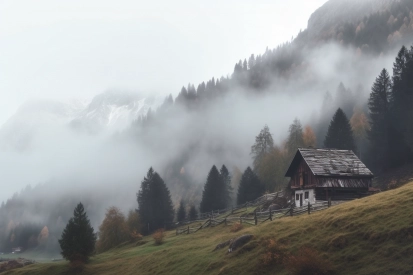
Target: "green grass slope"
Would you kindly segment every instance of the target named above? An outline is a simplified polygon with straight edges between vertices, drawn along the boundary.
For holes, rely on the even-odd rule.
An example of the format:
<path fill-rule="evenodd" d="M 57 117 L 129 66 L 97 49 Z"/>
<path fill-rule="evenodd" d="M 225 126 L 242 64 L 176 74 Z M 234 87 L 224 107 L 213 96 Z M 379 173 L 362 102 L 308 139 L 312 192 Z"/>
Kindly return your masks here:
<path fill-rule="evenodd" d="M 175 236 L 175 231 L 167 232 L 164 245 L 155 246 L 151 237 L 143 238 L 148 242 L 142 245 L 131 244 L 120 247 L 94 257 L 81 274 L 281 274 L 290 274 L 283 264 L 264 266 L 261 261 L 266 249 L 265 244 L 268 239 L 273 239 L 283 244 L 292 255 L 297 255 L 303 247 L 310 247 L 319 253 L 321 257 L 333 263 L 335 274 L 413 274 L 413 182 L 402 187 L 365 198 L 334 206 L 329 209 L 308 215 L 284 218 L 266 222 L 257 226 L 245 226 L 240 232 L 230 233 L 230 226 L 221 225 L 216 227 L 203 229 L 193 234 Z M 63 261 L 58 263 L 36 264 L 15 270 L 5 274 L 71 274 L 68 263 Z M 248 244 L 232 253 L 227 253 L 226 249 L 212 251 L 217 244 L 243 234 L 253 234 L 254 238 Z"/>

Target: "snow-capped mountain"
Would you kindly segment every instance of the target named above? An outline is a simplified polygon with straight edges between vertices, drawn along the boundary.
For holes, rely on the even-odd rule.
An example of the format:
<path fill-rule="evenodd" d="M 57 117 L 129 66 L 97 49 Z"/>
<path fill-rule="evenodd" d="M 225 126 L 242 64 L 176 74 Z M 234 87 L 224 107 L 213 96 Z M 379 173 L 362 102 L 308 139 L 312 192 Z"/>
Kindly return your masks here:
<path fill-rule="evenodd" d="M 79 115 L 71 121 L 70 125 L 76 129 L 86 130 L 87 132 L 94 133 L 103 129 L 108 128 L 112 130 L 122 130 L 129 126 L 132 122 L 142 115 L 146 115 L 149 109 L 156 110 L 162 103 L 164 99 L 162 96 L 156 96 L 145 98 L 141 97 L 137 94 L 129 93 L 105 92 L 94 97 L 93 99 Z"/>
<path fill-rule="evenodd" d="M 12 117 L 9 118 L 0 128 L 0 149 L 5 150 L 10 150 L 25 151 L 30 150 L 33 140 L 39 133 L 53 135 L 56 129 L 67 128 L 74 132 L 92 134 L 96 134 L 102 131 L 120 131 L 131 125 L 131 123 L 141 115 L 146 115 L 149 109 L 155 110 L 163 103 L 163 96 L 155 96 L 146 98 L 133 93 L 115 92 L 105 92 L 94 97 L 91 101 L 79 100 L 71 100 L 67 102 L 62 102 L 47 100 L 32 100 L 23 104 Z"/>

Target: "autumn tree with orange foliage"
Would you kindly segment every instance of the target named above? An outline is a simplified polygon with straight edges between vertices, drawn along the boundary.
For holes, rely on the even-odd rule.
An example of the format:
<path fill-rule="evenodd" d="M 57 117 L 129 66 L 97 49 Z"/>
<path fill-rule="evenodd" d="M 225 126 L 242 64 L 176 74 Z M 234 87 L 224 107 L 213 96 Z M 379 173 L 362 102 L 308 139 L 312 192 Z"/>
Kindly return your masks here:
<path fill-rule="evenodd" d="M 119 208 L 111 206 L 107 211 L 105 218 L 99 228 L 99 238 L 96 247 L 98 252 L 103 252 L 108 250 L 130 239 L 130 233 L 125 217 Z"/>
<path fill-rule="evenodd" d="M 303 142 L 305 147 L 311 147 L 315 148 L 317 143 L 316 136 L 313 130 L 310 126 L 306 126 L 304 129 L 303 134 Z"/>

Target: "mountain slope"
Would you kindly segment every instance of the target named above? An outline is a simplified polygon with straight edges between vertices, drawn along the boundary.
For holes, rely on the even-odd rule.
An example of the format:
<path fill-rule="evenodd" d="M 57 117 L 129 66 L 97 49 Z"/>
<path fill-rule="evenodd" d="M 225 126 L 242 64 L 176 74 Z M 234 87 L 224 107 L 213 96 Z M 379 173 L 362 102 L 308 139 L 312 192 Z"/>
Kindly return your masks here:
<path fill-rule="evenodd" d="M 163 245 L 155 246 L 151 237 L 144 238 L 144 244 L 139 246 L 133 244 L 127 245 L 96 256 L 86 267 L 84 274 L 194 274 L 291 274 L 282 263 L 268 266 L 263 265 L 261 260 L 266 250 L 266 242 L 271 239 L 279 243 L 278 250 L 299 257 L 303 247 L 310 247 L 314 253 L 318 254 L 326 261 L 331 262 L 336 274 L 411 274 L 413 258 L 413 215 L 411 211 L 413 207 L 413 182 L 400 188 L 346 203 L 309 215 L 284 218 L 255 226 L 248 226 L 239 232 L 230 234 L 230 228 L 223 225 L 204 229 L 192 234 L 175 236 L 175 231 L 167 233 L 166 241 Z M 68 264 L 65 262 L 46 264 L 35 264 L 7 274 L 54 274 L 68 272 Z M 213 251 L 218 243 L 243 234 L 254 234 L 253 240 L 229 255 L 225 249 Z"/>

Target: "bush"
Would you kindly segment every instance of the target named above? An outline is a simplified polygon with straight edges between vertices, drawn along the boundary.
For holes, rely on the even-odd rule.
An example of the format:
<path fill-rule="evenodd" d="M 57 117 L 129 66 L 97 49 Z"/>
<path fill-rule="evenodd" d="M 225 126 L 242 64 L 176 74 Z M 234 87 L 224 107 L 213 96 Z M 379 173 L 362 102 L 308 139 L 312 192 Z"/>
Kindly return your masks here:
<path fill-rule="evenodd" d="M 300 249 L 300 252 L 296 255 L 288 256 L 285 261 L 285 265 L 288 270 L 292 272 L 292 274 L 299 275 L 326 275 L 334 273 L 334 268 L 330 261 L 322 258 L 317 251 L 307 247 L 305 247 Z"/>
<path fill-rule="evenodd" d="M 243 230 L 243 225 L 240 223 L 238 222 L 234 224 L 231 226 L 230 232 L 237 232 L 241 230 L 242 228 Z"/>
<path fill-rule="evenodd" d="M 155 242 L 155 245 L 159 245 L 163 243 L 164 235 L 164 229 L 158 229 L 152 236 Z"/>
<path fill-rule="evenodd" d="M 283 245 L 273 239 L 270 239 L 265 242 L 266 244 L 266 249 L 261 261 L 263 265 L 268 266 L 280 264 L 283 264 L 289 256 L 286 246 Z"/>

